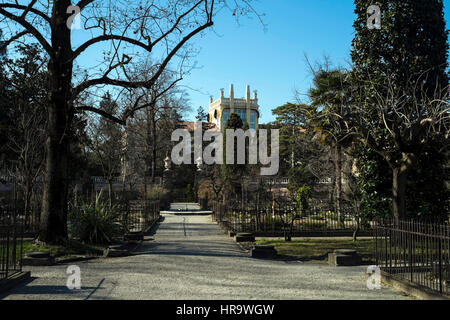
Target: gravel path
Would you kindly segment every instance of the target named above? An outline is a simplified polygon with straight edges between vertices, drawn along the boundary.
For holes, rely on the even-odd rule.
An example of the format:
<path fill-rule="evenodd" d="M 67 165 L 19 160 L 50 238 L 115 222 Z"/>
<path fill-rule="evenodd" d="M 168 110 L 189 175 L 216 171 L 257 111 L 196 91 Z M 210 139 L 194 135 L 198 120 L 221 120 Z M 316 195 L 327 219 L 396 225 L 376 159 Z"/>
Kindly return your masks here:
<path fill-rule="evenodd" d="M 67 277 L 66 270 L 69 265 L 60 265 L 49 267 L 23 267 L 32 272 L 32 281 L 14 289 L 5 299 L 187 299 L 204 299 L 208 300 L 221 299 L 350 299 L 409 299 L 400 293 L 385 287 L 380 290 L 367 290 L 364 273 L 365 267 L 331 267 L 322 263 L 308 263 L 253 259 L 222 232 L 209 216 L 175 216 L 167 215 L 155 234 L 146 238 L 136 255 L 127 257 L 102 259 L 76 263 L 81 269 L 82 290 L 69 290 L 66 286 Z"/>

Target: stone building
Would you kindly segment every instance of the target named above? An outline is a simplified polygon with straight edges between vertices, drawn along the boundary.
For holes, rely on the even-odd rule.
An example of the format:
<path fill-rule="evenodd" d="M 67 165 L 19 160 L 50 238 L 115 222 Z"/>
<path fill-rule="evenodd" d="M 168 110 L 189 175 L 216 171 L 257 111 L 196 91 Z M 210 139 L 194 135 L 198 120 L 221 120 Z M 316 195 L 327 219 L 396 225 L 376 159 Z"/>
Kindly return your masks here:
<path fill-rule="evenodd" d="M 253 99 L 251 99 L 250 92 L 250 86 L 247 85 L 246 90 L 246 98 L 234 98 L 234 88 L 232 83 L 230 86 L 230 95 L 227 99 L 224 95 L 224 90 L 220 89 L 220 98 L 214 101 L 212 97 L 210 99 L 208 115 L 208 121 L 221 130 L 223 129 L 231 113 L 236 113 L 241 118 L 243 122 L 248 122 L 250 129 L 258 130 L 259 107 L 257 93 L 258 92 L 254 91 Z"/>

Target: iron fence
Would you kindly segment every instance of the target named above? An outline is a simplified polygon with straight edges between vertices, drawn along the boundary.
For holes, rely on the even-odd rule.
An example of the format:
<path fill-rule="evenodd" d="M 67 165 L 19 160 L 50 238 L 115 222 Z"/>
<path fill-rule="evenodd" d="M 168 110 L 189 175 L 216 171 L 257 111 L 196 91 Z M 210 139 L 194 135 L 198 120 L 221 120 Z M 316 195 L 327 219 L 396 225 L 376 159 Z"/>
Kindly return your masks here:
<path fill-rule="evenodd" d="M 293 236 L 352 235 L 357 229 L 360 235 L 372 235 L 372 229 L 374 222 L 362 219 L 349 208 L 343 208 L 339 214 L 331 210 L 311 209 L 300 211 L 296 204 L 292 202 L 277 203 L 273 202 L 267 203 L 250 203 L 234 205 L 226 205 L 217 201 L 212 202 L 213 219 L 226 229 L 235 232 L 249 232 L 253 233 L 257 236 L 284 236 L 288 235 Z"/>
<path fill-rule="evenodd" d="M 161 205 L 165 205 L 162 201 L 145 199 L 143 195 L 138 191 L 133 189 L 127 190 L 119 190 L 113 191 L 110 196 L 108 190 L 104 190 L 96 191 L 92 189 L 84 194 L 80 193 L 74 193 L 73 202 L 74 207 L 80 206 L 98 201 L 105 203 L 111 202 L 111 206 L 117 206 L 120 213 L 120 223 L 125 234 L 134 233 L 141 233 L 146 231 L 155 221 L 159 220 Z"/>
<path fill-rule="evenodd" d="M 16 222 L 20 223 L 22 232 L 23 232 L 24 236 L 31 237 L 35 236 L 39 230 L 41 207 L 41 194 L 34 193 L 28 198 L 24 196 L 22 190 L 13 188 L 13 190 L 4 191 L 0 191 L 0 207 L 7 207 L 14 211 L 16 215 Z"/>
<path fill-rule="evenodd" d="M 374 229 L 375 243 L 375 256 L 377 264 L 384 272 L 395 278 L 408 282 L 426 290 L 448 296 L 450 292 L 450 257 L 449 253 L 450 247 L 450 225 L 443 223 L 442 224 L 417 221 L 405 221 L 383 220 L 377 222 Z"/>
<path fill-rule="evenodd" d="M 22 268 L 23 225 L 19 219 L 13 207 L 2 205 L 0 207 L 0 280 L 5 279 L 17 273 L 21 272 Z"/>
<path fill-rule="evenodd" d="M 160 219 L 160 201 L 135 200 L 131 200 L 126 203 L 124 208 L 123 217 L 123 225 L 126 233 L 141 233 L 146 232 L 148 228 L 152 226 L 154 222 Z"/>

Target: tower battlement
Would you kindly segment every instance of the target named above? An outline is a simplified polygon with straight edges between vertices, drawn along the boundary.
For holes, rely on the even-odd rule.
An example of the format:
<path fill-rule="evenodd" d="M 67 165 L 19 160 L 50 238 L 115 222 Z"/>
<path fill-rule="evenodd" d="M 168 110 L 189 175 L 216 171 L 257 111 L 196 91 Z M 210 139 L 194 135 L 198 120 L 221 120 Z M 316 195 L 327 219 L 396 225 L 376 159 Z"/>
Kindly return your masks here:
<path fill-rule="evenodd" d="M 251 99 L 250 94 L 250 86 L 247 84 L 246 91 L 246 98 L 235 98 L 234 93 L 234 87 L 231 83 L 229 97 L 225 97 L 223 88 L 220 91 L 220 96 L 215 102 L 211 96 L 210 99 L 208 117 L 209 122 L 213 123 L 221 130 L 223 129 L 231 113 L 236 113 L 241 118 L 243 122 L 247 122 L 250 128 L 257 130 L 258 126 L 259 111 L 258 98 L 256 90 Z"/>

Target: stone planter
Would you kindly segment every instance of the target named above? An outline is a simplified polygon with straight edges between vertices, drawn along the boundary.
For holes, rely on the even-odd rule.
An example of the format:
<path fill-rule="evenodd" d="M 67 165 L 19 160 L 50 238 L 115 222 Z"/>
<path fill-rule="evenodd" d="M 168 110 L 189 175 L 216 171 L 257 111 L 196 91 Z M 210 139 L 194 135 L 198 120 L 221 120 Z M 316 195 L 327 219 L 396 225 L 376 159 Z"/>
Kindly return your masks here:
<path fill-rule="evenodd" d="M 255 241 L 255 237 L 254 236 L 252 233 L 237 233 L 235 237 L 235 241 L 238 242 L 253 242 Z"/>
<path fill-rule="evenodd" d="M 55 264 L 55 258 L 52 256 L 47 252 L 30 252 L 25 255 L 27 256 L 22 259 L 22 265 L 27 266 L 50 266 Z"/>
<path fill-rule="evenodd" d="M 104 257 L 120 257 L 129 256 L 130 254 L 129 250 L 124 246 L 122 245 L 110 245 L 104 252 Z"/>
<path fill-rule="evenodd" d="M 357 250 L 345 249 L 338 249 L 333 252 L 334 253 L 329 253 L 328 256 L 328 264 L 331 266 L 356 266 L 361 264 L 361 259 L 360 255 L 355 251 Z"/>

